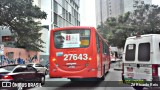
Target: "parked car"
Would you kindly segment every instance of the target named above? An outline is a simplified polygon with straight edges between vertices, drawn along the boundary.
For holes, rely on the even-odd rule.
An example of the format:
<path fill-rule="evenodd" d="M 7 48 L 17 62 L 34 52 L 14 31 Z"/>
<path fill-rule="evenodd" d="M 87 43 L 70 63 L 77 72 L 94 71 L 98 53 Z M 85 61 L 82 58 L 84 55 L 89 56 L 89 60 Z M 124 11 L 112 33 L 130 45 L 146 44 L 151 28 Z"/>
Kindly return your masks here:
<path fill-rule="evenodd" d="M 42 84 L 43 86 L 45 83 L 45 75 L 42 73 L 37 71 L 35 68 L 27 66 L 28 65 L 6 65 L 8 66 L 4 66 L 0 67 L 0 81 L 9 81 L 13 82 L 11 81 L 16 82 L 30 82 L 28 83 L 33 82 L 37 82 Z"/>
<path fill-rule="evenodd" d="M 33 63 L 29 63 L 28 65 L 27 63 L 27 66 L 31 66 L 38 70 L 39 72 L 43 72 L 46 76 L 48 73 L 48 69 L 44 66 L 40 64 Z"/>

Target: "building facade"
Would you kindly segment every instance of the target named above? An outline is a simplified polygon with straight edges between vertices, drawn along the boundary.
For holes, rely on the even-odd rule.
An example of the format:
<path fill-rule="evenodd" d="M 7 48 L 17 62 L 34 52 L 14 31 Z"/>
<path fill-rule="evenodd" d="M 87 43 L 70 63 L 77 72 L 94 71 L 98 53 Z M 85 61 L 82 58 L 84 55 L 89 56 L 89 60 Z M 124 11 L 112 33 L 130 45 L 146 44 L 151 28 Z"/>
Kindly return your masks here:
<path fill-rule="evenodd" d="M 135 10 L 137 5 L 148 4 L 152 4 L 152 0 L 124 0 L 124 13 L 129 12 L 127 11 L 131 11 L 131 12 Z"/>
<path fill-rule="evenodd" d="M 41 31 L 40 33 L 42 33 L 41 39 L 46 43 L 42 46 L 46 46 L 45 47 L 41 49 L 46 52 L 41 52 L 41 59 L 44 60 L 48 59 L 49 51 L 49 44 L 50 30 L 56 28 L 70 26 L 80 26 L 80 16 L 79 12 L 80 0 L 34 0 L 34 4 L 40 7 L 43 12 L 44 10 L 47 14 L 47 19 L 45 20 L 41 20 L 42 27 L 43 25 L 44 27 Z"/>
<path fill-rule="evenodd" d="M 100 25 L 102 21 L 103 23 L 105 22 L 107 18 L 112 17 L 118 17 L 118 16 L 123 14 L 129 11 L 131 11 L 131 12 L 135 10 L 137 8 L 134 6 L 144 4 L 152 4 L 152 0 L 95 0 L 96 4 L 95 2 L 96 10 L 96 25 Z"/>
<path fill-rule="evenodd" d="M 70 26 L 79 26 L 80 24 L 80 19 L 79 8 L 80 0 L 46 0 L 48 1 L 40 0 L 34 0 L 34 4 L 40 7 L 43 12 L 44 10 L 47 14 L 47 19 L 41 21 L 42 25 L 47 26 L 49 25 L 49 30 L 53 28 L 61 27 Z"/>
<path fill-rule="evenodd" d="M 123 0 L 95 0 L 96 4 L 95 2 L 96 10 L 96 25 L 100 25 L 100 24 L 105 22 L 107 18 L 112 17 L 116 17 L 124 13 L 122 12 L 124 11 L 123 8 Z"/>

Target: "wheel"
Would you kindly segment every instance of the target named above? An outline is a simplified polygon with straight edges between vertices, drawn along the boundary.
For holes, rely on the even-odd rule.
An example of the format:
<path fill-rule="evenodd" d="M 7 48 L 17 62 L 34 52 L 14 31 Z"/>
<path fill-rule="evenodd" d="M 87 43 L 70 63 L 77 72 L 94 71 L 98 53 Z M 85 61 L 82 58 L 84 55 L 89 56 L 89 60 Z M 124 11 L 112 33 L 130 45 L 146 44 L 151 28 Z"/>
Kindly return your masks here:
<path fill-rule="evenodd" d="M 103 82 L 105 79 L 106 74 L 105 71 L 105 64 L 103 67 L 103 75 L 101 79 Z"/>
<path fill-rule="evenodd" d="M 41 81 L 40 81 L 43 86 L 45 83 L 45 76 L 42 76 L 41 79 Z"/>
<path fill-rule="evenodd" d="M 106 76 L 105 69 L 105 64 L 103 67 L 103 76 L 100 78 L 98 78 L 98 81 L 104 81 L 105 79 L 105 74 Z"/>
<path fill-rule="evenodd" d="M 105 76 L 104 75 L 99 79 L 102 81 L 106 80 L 105 79 Z"/>
<path fill-rule="evenodd" d="M 47 69 L 45 72 L 45 75 L 49 74 L 48 73 Z"/>
<path fill-rule="evenodd" d="M 143 87 L 141 86 L 134 86 L 133 88 L 136 90 L 143 90 Z"/>

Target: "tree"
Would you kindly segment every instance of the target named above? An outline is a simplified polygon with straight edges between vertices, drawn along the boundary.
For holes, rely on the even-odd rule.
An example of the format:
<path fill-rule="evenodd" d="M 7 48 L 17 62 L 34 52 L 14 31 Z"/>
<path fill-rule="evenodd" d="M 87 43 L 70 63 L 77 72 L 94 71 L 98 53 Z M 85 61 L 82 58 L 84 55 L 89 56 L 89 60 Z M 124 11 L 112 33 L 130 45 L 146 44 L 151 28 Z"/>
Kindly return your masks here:
<path fill-rule="evenodd" d="M 138 34 L 136 33 L 143 34 L 160 34 L 160 7 L 159 7 L 155 5 L 141 5 L 136 7 L 138 8 L 133 12 L 128 12 L 123 15 L 119 16 L 118 18 L 114 18 L 112 17 L 107 19 L 104 26 L 107 31 L 108 28 L 110 33 L 105 33 L 108 37 L 106 38 L 112 46 L 118 46 L 120 48 L 124 47 L 125 41 L 127 37 L 134 36 Z"/>
<path fill-rule="evenodd" d="M 129 22 L 132 26 L 136 26 L 137 32 L 139 32 L 141 34 L 159 34 L 160 32 L 160 27 L 159 29 L 160 25 L 160 7 L 159 7 L 155 5 L 146 5 L 139 7 L 134 11 L 130 17 Z"/>
<path fill-rule="evenodd" d="M 45 43 L 39 38 L 41 37 L 41 33 L 38 32 L 42 29 L 40 28 L 42 28 L 40 24 L 41 24 L 38 20 L 42 19 L 46 19 L 47 15 L 44 11 L 41 11 L 39 7 L 35 5 L 34 7 L 33 2 L 33 0 L 0 0 L 0 26 L 5 26 L 9 27 L 11 32 L 15 38 L 16 39 L 15 46 L 18 47 L 26 48 L 28 50 L 43 51 L 39 48 L 41 48 L 45 47 L 41 45 L 41 43 Z"/>

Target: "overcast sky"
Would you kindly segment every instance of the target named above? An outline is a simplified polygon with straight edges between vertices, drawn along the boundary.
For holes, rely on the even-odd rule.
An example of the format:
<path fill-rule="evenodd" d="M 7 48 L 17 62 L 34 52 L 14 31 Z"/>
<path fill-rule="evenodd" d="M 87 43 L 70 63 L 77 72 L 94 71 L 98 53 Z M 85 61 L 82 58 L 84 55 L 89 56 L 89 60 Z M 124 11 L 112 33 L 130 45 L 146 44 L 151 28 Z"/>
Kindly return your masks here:
<path fill-rule="evenodd" d="M 96 27 L 96 22 L 95 7 L 95 0 L 80 0 L 80 14 L 81 26 L 92 26 Z M 152 4 L 159 5 L 160 7 L 160 0 L 152 0 Z"/>
<path fill-rule="evenodd" d="M 95 10 L 95 0 L 80 0 L 80 14 L 81 26 L 96 26 L 96 22 L 94 21 L 96 21 Z"/>

